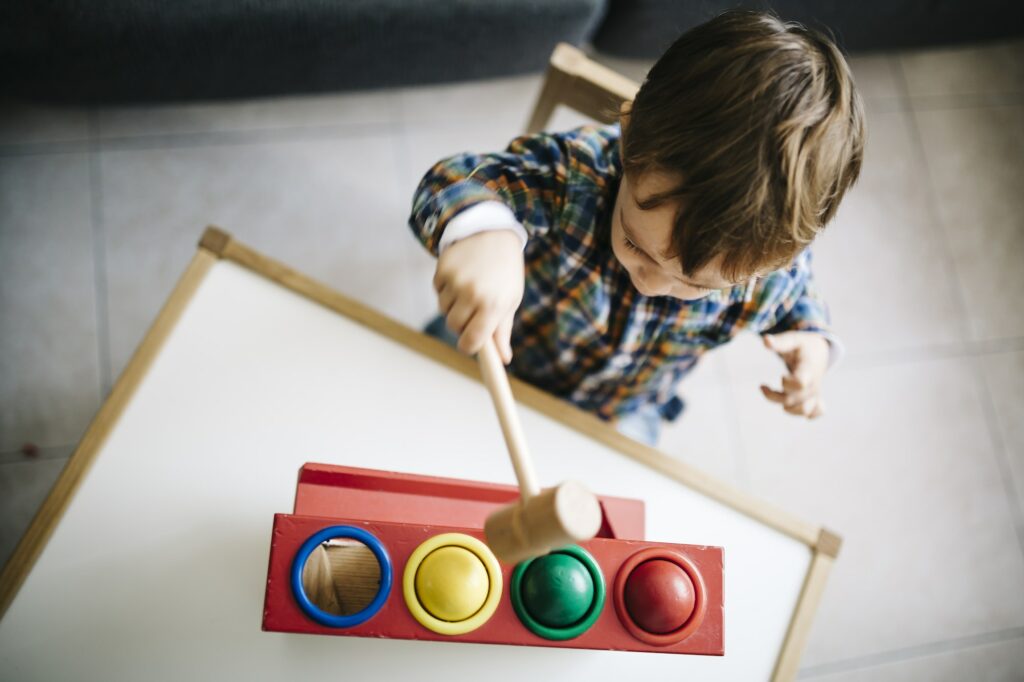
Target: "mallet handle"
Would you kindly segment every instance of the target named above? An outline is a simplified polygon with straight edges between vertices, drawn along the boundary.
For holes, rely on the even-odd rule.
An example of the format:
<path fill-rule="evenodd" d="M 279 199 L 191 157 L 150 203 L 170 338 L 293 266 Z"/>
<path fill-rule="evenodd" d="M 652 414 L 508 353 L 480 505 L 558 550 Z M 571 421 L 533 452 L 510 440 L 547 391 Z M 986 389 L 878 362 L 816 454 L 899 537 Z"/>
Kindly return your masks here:
<path fill-rule="evenodd" d="M 525 500 L 538 494 L 539 489 L 516 409 L 505 369 L 493 339 L 489 337 L 478 354 L 479 363 L 484 383 L 491 395 L 520 488 L 521 498 Z"/>

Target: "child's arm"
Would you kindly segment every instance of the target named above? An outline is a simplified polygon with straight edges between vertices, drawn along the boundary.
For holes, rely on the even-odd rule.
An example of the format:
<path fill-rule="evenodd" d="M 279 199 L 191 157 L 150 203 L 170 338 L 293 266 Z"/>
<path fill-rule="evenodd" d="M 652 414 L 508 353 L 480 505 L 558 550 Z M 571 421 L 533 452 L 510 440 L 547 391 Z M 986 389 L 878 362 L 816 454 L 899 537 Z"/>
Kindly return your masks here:
<path fill-rule="evenodd" d="M 767 400 L 781 404 L 787 413 L 815 419 L 824 413 L 824 403 L 821 397 L 821 386 L 826 370 L 842 354 L 842 346 L 831 330 L 827 307 L 814 283 L 811 267 L 811 252 L 805 249 L 788 272 L 788 285 L 783 289 L 780 302 L 762 323 L 762 333 L 765 346 L 779 355 L 785 363 L 788 373 L 782 377 L 781 390 L 773 389 L 766 385 L 760 387 Z"/>
<path fill-rule="evenodd" d="M 426 174 L 415 194 L 410 226 L 425 246 L 439 258 L 434 282 L 439 308 L 451 330 L 459 335 L 458 349 L 475 354 L 487 338 L 493 337 L 506 364 L 511 360 L 510 336 L 514 315 L 523 295 L 523 248 L 529 236 L 551 229 L 562 206 L 565 182 L 566 154 L 560 137 L 539 134 L 515 139 L 504 154 L 461 154 L 438 163 Z"/>
<path fill-rule="evenodd" d="M 564 199 L 567 155 L 563 136 L 542 134 L 516 138 L 505 152 L 489 154 L 462 154 L 443 160 L 430 169 L 420 183 L 414 195 L 410 227 L 428 250 L 438 256 L 446 228 L 471 207 L 476 218 L 507 224 L 511 221 L 523 227 L 528 235 L 540 234 L 551 228 L 561 211 Z M 489 202 L 496 202 L 500 206 L 489 211 L 480 206 Z"/>

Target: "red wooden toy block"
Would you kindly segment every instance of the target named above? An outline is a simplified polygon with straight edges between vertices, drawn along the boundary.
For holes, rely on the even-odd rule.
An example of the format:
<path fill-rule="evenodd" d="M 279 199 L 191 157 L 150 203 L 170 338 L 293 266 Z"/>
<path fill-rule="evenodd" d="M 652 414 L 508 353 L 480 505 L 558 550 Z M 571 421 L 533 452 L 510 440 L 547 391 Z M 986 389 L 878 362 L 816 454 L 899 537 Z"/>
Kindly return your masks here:
<path fill-rule="evenodd" d="M 605 520 L 598 538 L 515 567 L 498 563 L 483 544 L 483 522 L 491 512 L 515 500 L 519 490 L 511 486 L 307 463 L 300 472 L 294 514 L 275 514 L 263 620 L 263 630 L 304 633 L 709 655 L 723 655 L 722 548 L 645 542 L 642 501 L 599 496 Z M 327 538 L 347 536 L 370 546 L 380 567 L 381 581 L 371 605 L 350 616 L 332 615 L 311 604 L 300 578 L 308 554 Z"/>

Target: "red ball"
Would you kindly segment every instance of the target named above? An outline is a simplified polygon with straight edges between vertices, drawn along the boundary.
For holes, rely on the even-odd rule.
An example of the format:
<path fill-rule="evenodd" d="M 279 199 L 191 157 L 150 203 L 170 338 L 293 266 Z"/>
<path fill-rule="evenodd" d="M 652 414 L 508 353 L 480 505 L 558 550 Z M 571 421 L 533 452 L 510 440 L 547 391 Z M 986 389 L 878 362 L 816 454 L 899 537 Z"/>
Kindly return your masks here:
<path fill-rule="evenodd" d="M 695 604 L 695 593 L 692 581 L 687 573 L 675 563 L 662 559 L 652 559 L 642 563 L 631 572 L 625 583 L 623 596 L 626 608 L 633 621 L 642 629 L 653 634 L 666 634 L 681 628 L 692 615 Z"/>

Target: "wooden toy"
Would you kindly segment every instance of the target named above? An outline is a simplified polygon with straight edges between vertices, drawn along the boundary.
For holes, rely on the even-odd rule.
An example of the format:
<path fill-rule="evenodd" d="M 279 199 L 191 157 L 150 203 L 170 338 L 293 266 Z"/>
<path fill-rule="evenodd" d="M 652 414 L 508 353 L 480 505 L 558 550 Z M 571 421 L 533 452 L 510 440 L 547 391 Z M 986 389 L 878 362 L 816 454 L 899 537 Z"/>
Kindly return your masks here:
<path fill-rule="evenodd" d="M 492 339 L 488 338 L 478 355 L 483 380 L 492 398 L 520 487 L 520 500 L 497 511 L 488 518 L 484 528 L 488 545 L 500 559 L 513 564 L 543 554 L 555 548 L 594 537 L 601 525 L 601 512 L 596 497 L 582 485 L 572 480 L 540 492 L 515 408 L 505 369 Z"/>
<path fill-rule="evenodd" d="M 300 471 L 293 514 L 275 515 L 263 619 L 263 630 L 318 634 L 710 655 L 723 655 L 722 548 L 643 541 L 644 509 L 642 501 L 602 496 L 595 498 L 602 518 L 595 538 L 514 565 L 500 561 L 483 541 L 482 527 L 494 510 L 515 501 L 517 490 L 511 486 L 319 464 L 305 464 Z"/>

